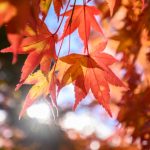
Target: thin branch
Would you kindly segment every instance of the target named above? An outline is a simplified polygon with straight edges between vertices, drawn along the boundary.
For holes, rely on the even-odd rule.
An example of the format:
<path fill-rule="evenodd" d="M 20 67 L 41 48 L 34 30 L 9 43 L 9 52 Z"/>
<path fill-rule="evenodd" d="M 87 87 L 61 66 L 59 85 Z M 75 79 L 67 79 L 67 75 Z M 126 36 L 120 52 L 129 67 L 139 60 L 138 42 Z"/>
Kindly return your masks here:
<path fill-rule="evenodd" d="M 69 6 L 70 2 L 70 0 L 69 0 L 66 7 L 64 14 L 58 27 L 54 33 L 53 32 L 54 35 L 57 34 L 57 33 L 59 30 L 61 26 L 65 16 L 65 14 Z"/>

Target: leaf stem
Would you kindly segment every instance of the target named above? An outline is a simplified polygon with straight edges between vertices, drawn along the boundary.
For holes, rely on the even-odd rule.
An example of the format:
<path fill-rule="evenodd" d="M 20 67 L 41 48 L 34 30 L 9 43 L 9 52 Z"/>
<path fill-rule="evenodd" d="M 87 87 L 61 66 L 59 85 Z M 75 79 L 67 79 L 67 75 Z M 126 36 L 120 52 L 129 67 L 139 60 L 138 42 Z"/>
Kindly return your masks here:
<path fill-rule="evenodd" d="M 70 0 L 69 0 L 66 7 L 64 14 L 58 27 L 54 33 L 53 34 L 53 35 L 57 34 L 57 33 L 59 30 L 61 26 L 65 16 L 65 14 L 69 6 L 70 2 Z"/>
<path fill-rule="evenodd" d="M 88 41 L 87 35 L 86 24 L 86 13 L 85 15 L 86 11 L 85 8 L 86 4 L 86 0 L 83 0 L 83 4 L 84 14 L 84 26 L 85 34 L 84 32 L 86 39 L 85 38 L 86 42 L 85 40 L 86 44 L 85 42 L 85 48 L 84 53 L 87 48 L 87 54 L 89 55 Z"/>

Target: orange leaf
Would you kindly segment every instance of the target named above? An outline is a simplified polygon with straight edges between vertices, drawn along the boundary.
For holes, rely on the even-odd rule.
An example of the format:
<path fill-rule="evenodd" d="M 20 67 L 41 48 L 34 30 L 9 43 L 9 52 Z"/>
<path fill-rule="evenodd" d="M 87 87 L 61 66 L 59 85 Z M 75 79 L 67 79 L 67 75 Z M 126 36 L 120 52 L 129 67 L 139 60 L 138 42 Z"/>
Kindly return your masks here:
<path fill-rule="evenodd" d="M 47 77 L 45 76 L 44 75 L 41 71 L 42 70 L 38 70 L 38 71 L 33 74 L 32 74 L 25 80 L 24 84 L 33 84 L 33 85 L 30 90 L 27 96 L 26 97 L 23 107 L 20 113 L 19 118 L 21 118 L 27 109 L 37 100 L 41 97 L 45 97 L 49 95 L 50 94 L 51 94 L 51 98 L 56 105 L 56 94 L 55 96 L 56 92 L 55 93 L 56 89 L 56 78 L 55 78 L 53 70 L 52 70 L 49 72 Z"/>
<path fill-rule="evenodd" d="M 17 89 L 19 88 L 26 79 L 30 73 L 32 73 L 36 67 L 40 64 L 40 67 L 42 71 L 46 74 L 50 70 L 50 66 L 52 59 L 56 59 L 55 46 L 56 37 L 52 35 L 50 31 L 49 31 L 44 23 L 38 26 L 38 28 L 37 33 L 30 29 L 30 31 L 28 28 L 28 36 L 23 39 L 21 44 L 17 50 L 16 47 L 17 46 L 11 45 L 10 47 L 3 50 L 1 51 L 4 52 L 10 52 L 14 53 L 15 56 L 16 52 L 22 54 L 28 54 L 27 58 L 22 69 L 21 79 L 20 80 L 20 84 L 18 84 Z"/>
<path fill-rule="evenodd" d="M 63 16 L 63 15 L 69 18 L 67 20 L 64 27 L 64 31 L 60 39 L 62 39 L 67 36 L 69 35 L 77 29 L 80 37 L 83 41 L 86 49 L 87 45 L 87 41 L 89 37 L 90 33 L 90 29 L 91 27 L 98 32 L 102 34 L 103 34 L 103 32 L 100 26 L 96 20 L 95 15 L 99 15 L 100 13 L 98 9 L 94 6 L 80 5 L 75 5 L 74 10 L 72 9 L 68 11 L 61 15 Z M 72 16 L 72 12 L 73 10 L 73 14 Z"/>
<path fill-rule="evenodd" d="M 74 110 L 78 104 L 88 93 L 90 89 L 95 97 L 101 105 L 105 108 L 107 112 L 111 115 L 111 112 L 109 106 L 110 93 L 108 84 L 112 84 L 112 85 L 125 87 L 124 85 L 117 76 L 113 73 L 109 67 L 112 64 L 116 61 L 112 56 L 102 52 L 105 49 L 101 49 L 93 52 L 89 55 L 71 54 L 67 56 L 61 58 L 58 60 L 66 63 L 71 65 L 67 68 L 63 75 L 62 72 L 60 75 L 58 72 L 58 76 L 62 76 L 59 78 L 60 82 L 60 89 L 67 85 L 71 83 L 74 83 L 75 91 L 75 95 L 76 101 L 75 100 Z M 105 43 L 102 43 L 102 45 L 105 45 Z M 104 46 L 99 46 L 102 48 Z"/>

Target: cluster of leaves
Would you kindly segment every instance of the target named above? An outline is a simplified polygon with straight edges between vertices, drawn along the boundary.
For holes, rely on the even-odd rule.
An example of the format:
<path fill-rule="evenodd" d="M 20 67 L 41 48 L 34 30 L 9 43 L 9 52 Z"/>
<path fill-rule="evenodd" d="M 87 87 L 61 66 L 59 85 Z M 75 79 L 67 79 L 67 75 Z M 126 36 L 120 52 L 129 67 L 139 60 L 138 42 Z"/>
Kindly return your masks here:
<path fill-rule="evenodd" d="M 57 96 L 62 88 L 69 84 L 73 84 L 74 88 L 75 98 L 74 110 L 81 100 L 85 98 L 87 94 L 91 91 L 97 100 L 105 109 L 111 115 L 110 105 L 109 107 L 110 93 L 109 84 L 126 87 L 111 70 L 109 67 L 117 61 L 112 56 L 103 52 L 107 44 L 107 39 L 100 25 L 106 24 L 109 19 L 109 24 L 112 24 L 113 28 L 112 34 L 109 34 L 110 39 L 120 41 L 116 49 L 118 54 L 122 53 L 121 62 L 122 69 L 125 71 L 124 77 L 129 87 L 130 91 L 124 93 L 122 100 L 118 105 L 121 108 L 117 119 L 124 124 L 126 128 L 131 128 L 135 129 L 132 133 L 133 141 L 140 138 L 143 149 L 149 148 L 149 144 L 150 130 L 149 125 L 150 121 L 149 116 L 149 108 L 150 104 L 149 97 L 149 60 L 149 42 L 150 28 L 149 24 L 150 20 L 150 0 L 110 0 L 102 1 L 94 0 L 95 4 L 88 4 L 93 0 L 83 0 L 82 4 L 77 5 L 76 0 L 74 0 L 72 6 L 70 0 L 32 0 L 28 1 L 24 0 L 2 0 L 0 3 L 0 26 L 5 26 L 7 32 L 7 36 L 10 43 L 10 47 L 4 49 L 0 52 L 13 52 L 13 63 L 17 62 L 17 54 L 25 54 L 27 57 L 23 66 L 20 81 L 16 88 L 17 90 L 24 84 L 33 84 L 27 96 L 21 112 L 20 117 L 22 116 L 28 107 L 41 97 L 45 97 L 48 101 L 54 105 L 57 105 Z M 60 55 L 61 47 L 65 38 L 71 35 L 76 29 L 83 44 L 83 53 L 79 54 L 70 54 L 70 47 L 68 50 L 68 55 L 61 57 Z M 58 20 L 58 29 L 53 33 L 47 28 L 45 21 L 48 11 L 53 4 L 54 10 Z M 96 46 L 89 49 L 90 32 L 91 28 L 104 40 L 97 44 Z M 58 33 L 66 17 L 66 21 L 62 35 L 57 34 Z M 59 41 L 61 45 L 57 54 L 56 52 L 56 46 Z M 102 19 L 100 24 L 95 17 L 100 15 Z M 137 70 L 142 66 L 143 70 L 137 74 Z M 122 11 L 122 15 L 118 20 L 117 16 Z M 141 55 L 146 57 L 139 58 Z M 70 37 L 69 39 L 69 46 L 70 44 Z M 142 51 L 145 50 L 146 54 Z M 39 70 L 36 69 L 40 66 Z"/>
<path fill-rule="evenodd" d="M 107 40 L 98 44 L 91 52 L 88 47 L 88 42 L 91 26 L 95 31 L 99 32 L 101 37 L 104 37 L 102 30 L 95 17 L 95 15 L 99 15 L 100 11 L 94 6 L 88 5 L 89 1 L 83 0 L 83 5 L 77 5 L 75 0 L 73 5 L 70 5 L 70 1 L 58 0 L 33 0 L 29 1 L 23 0 L 24 1 L 14 0 L 2 0 L 0 3 L 0 25 L 6 25 L 7 36 L 10 43 L 10 47 L 4 49 L 0 52 L 13 52 L 13 63 L 17 62 L 17 54 L 27 54 L 26 60 L 22 68 L 22 72 L 19 84 L 17 85 L 16 89 L 18 89 L 24 84 L 31 84 L 33 85 L 28 94 L 24 103 L 20 116 L 21 117 L 29 106 L 30 106 L 38 99 L 43 96 L 49 100 L 55 105 L 57 105 L 56 99 L 59 92 L 63 87 L 71 83 L 74 85 L 75 97 L 75 102 L 74 109 L 82 99 L 85 98 L 89 91 L 91 90 L 93 94 L 98 101 L 111 116 L 111 111 L 109 105 L 110 94 L 109 93 L 109 83 L 116 86 L 125 86 L 110 69 L 109 66 L 117 61 L 113 57 L 103 52 L 107 44 Z M 61 57 L 59 55 L 61 47 L 57 55 L 55 47 L 58 41 L 63 41 L 65 37 L 73 33 L 76 30 L 78 30 L 79 36 L 83 42 L 84 48 L 83 54 L 68 54 L 67 56 Z M 59 21 L 61 19 L 59 26 L 55 33 L 51 33 L 48 29 L 44 21 L 47 16 L 48 11 L 52 4 Z M 64 30 L 62 35 L 57 35 L 65 16 L 67 19 L 64 26 Z M 115 5 L 115 0 L 107 0 L 112 15 L 113 13 L 113 9 Z M 64 13 L 60 14 L 63 7 L 66 7 Z M 35 71 L 39 65 L 41 70 Z M 68 11 L 69 5 L 70 9 Z"/>
<path fill-rule="evenodd" d="M 149 43 L 150 27 L 149 25 L 150 17 L 149 13 L 150 9 L 150 1 L 145 1 L 145 7 L 141 11 L 142 6 L 140 1 L 134 1 L 132 2 L 128 0 L 124 1 L 119 0 L 115 8 L 115 12 L 114 16 L 110 22 L 112 21 L 113 27 L 116 32 L 110 36 L 111 39 L 119 41 L 117 48 L 117 53 L 121 54 L 122 69 L 125 71 L 124 77 L 128 84 L 130 91 L 125 92 L 121 100 L 118 105 L 120 109 L 117 120 L 125 126 L 125 130 L 132 129 L 131 137 L 133 141 L 140 140 L 142 149 L 149 149 L 150 145 L 150 121 L 149 108 L 150 104 L 149 95 L 150 90 L 149 87 Z M 108 11 L 104 9 L 104 3 L 98 5 L 101 10 L 103 7 L 103 20 L 108 19 Z M 122 17 L 118 18 L 116 16 L 121 12 L 125 14 Z"/>
<path fill-rule="evenodd" d="M 143 149 L 148 149 L 150 146 L 150 142 L 149 144 L 150 138 L 150 117 L 150 103 L 149 105 L 150 88 L 146 89 L 141 93 L 137 94 L 128 93 L 128 98 L 126 95 L 125 98 L 124 97 L 123 101 L 121 104 L 121 109 L 118 116 L 118 120 L 121 122 L 123 122 L 126 128 L 132 128 L 133 130 L 132 134 L 133 140 L 133 141 L 137 139 L 138 138 L 140 138 L 141 146 L 142 144 Z M 134 112 L 134 115 L 131 115 L 132 112 Z M 135 115 L 136 117 L 133 116 Z"/>

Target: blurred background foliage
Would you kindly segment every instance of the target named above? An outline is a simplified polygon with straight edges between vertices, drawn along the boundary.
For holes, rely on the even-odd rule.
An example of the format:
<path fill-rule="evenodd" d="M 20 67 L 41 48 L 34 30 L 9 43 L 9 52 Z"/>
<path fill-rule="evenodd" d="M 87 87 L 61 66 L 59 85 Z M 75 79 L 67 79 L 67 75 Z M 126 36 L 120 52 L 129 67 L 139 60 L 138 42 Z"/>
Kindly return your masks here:
<path fill-rule="evenodd" d="M 19 56 L 18 62 L 14 65 L 11 65 L 12 55 L 8 54 L 0 54 L 0 150 L 141 150 L 150 150 L 150 0 L 145 0 L 145 7 L 142 11 L 142 5 L 140 0 L 117 0 L 114 15 L 110 18 L 108 5 L 103 1 L 99 0 L 95 0 L 95 4 L 101 11 L 101 24 L 104 29 L 105 34 L 109 37 L 108 49 L 111 49 L 111 53 L 121 61 L 116 65 L 112 66 L 117 75 L 121 77 L 128 85 L 129 91 L 120 92 L 117 88 L 113 87 L 111 88 L 112 94 L 111 107 L 113 114 L 113 118 L 110 118 L 100 106 L 94 101 L 83 103 L 76 112 L 72 112 L 72 109 L 68 101 L 65 107 L 58 108 L 59 112 L 59 116 L 54 119 L 55 108 L 50 108 L 44 103 L 40 102 L 34 105 L 27 113 L 26 117 L 19 121 L 18 116 L 22 102 L 26 94 L 29 87 L 25 85 L 20 91 L 14 92 L 15 86 L 19 79 L 21 67 L 25 59 L 25 56 Z M 0 27 L 0 49 L 6 48 L 9 44 L 6 36 L 5 27 Z M 91 45 L 99 41 L 98 35 L 92 30 L 90 41 Z"/>

